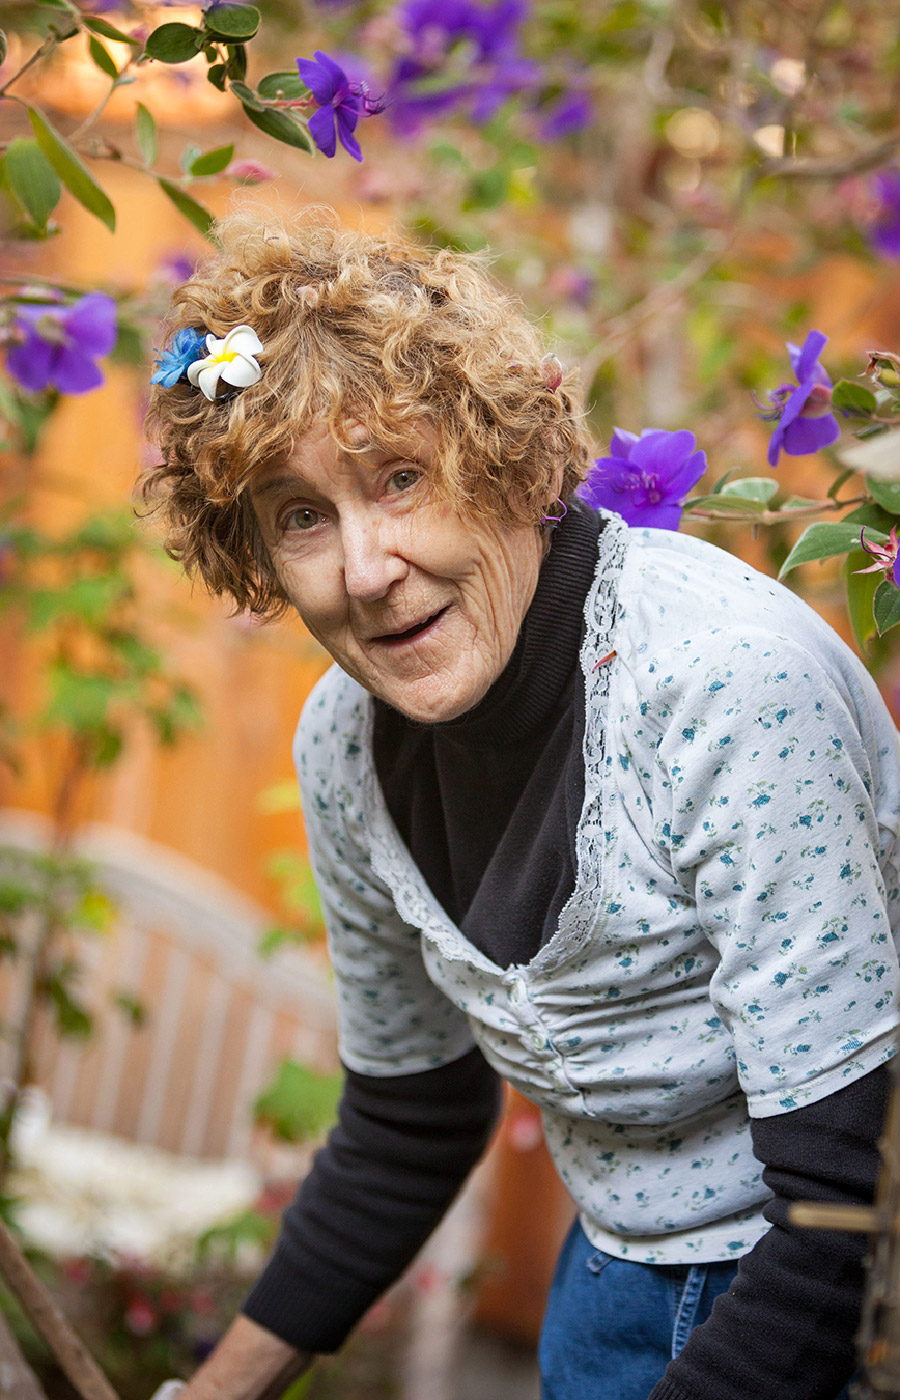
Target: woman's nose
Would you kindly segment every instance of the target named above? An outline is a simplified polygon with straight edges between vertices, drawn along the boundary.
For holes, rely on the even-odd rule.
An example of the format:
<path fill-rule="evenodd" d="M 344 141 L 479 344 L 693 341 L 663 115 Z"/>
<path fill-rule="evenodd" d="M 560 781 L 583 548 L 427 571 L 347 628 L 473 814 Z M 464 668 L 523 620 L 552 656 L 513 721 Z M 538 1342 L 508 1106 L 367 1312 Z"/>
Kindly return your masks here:
<path fill-rule="evenodd" d="M 367 516 L 348 519 L 341 522 L 341 539 L 345 588 L 348 595 L 360 601 L 374 601 L 384 597 L 392 585 L 406 576 L 409 566 L 397 549 L 388 523 Z"/>

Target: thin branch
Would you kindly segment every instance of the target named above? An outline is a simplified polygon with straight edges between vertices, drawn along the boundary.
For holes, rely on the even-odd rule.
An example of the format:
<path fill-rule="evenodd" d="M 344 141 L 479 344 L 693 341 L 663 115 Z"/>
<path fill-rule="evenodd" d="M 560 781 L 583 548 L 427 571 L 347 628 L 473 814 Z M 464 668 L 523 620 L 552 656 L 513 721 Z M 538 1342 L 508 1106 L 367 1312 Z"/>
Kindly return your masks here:
<path fill-rule="evenodd" d="M 689 511 L 690 517 L 696 519 L 727 521 L 743 524 L 780 524 L 813 517 L 825 512 L 842 510 L 847 507 L 867 503 L 872 499 L 867 494 L 839 501 L 814 502 L 806 506 L 788 509 L 774 510 L 765 510 L 751 516 L 742 516 L 731 510 L 717 510 L 713 508 L 690 509 L 690 499 L 686 502 L 685 509 Z"/>
<path fill-rule="evenodd" d="M 877 167 L 892 156 L 900 145 L 900 129 L 881 142 L 850 155 L 838 158 L 802 158 L 776 159 L 765 162 L 750 174 L 751 182 L 770 177 L 816 179 L 830 179 L 861 172 Z"/>
<path fill-rule="evenodd" d="M 6 95 L 7 91 L 13 83 L 17 82 L 32 66 L 55 48 L 60 42 L 60 37 L 52 33 L 44 41 L 16 73 L 11 76 L 0 88 L 0 98 Z"/>

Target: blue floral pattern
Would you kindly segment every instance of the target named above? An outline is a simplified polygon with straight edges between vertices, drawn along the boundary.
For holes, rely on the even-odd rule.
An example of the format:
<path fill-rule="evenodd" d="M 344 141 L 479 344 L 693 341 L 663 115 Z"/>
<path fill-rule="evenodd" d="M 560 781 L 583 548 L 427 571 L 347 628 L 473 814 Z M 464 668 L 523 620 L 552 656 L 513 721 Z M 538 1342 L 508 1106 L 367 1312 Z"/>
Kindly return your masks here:
<path fill-rule="evenodd" d="M 896 842 L 900 823 L 900 757 L 897 734 L 871 677 L 830 628 L 788 590 L 704 542 L 663 530 L 629 530 L 612 515 L 601 535 L 596 582 L 587 603 L 582 667 L 586 684 L 585 800 L 576 840 L 577 880 L 554 937 L 529 964 L 500 969 L 464 938 L 431 894 L 387 813 L 371 762 L 371 700 L 355 682 L 334 668 L 320 682 L 303 712 L 295 750 L 312 858 L 324 905 L 338 988 L 343 1059 L 361 1073 L 393 1075 L 449 1062 L 477 1043 L 499 1072 L 542 1108 L 547 1142 L 594 1245 L 608 1253 L 652 1263 L 737 1257 L 768 1229 L 761 1210 L 769 1196 L 750 1145 L 749 1117 L 785 1113 L 826 1096 L 891 1058 L 897 1021 L 898 964 L 893 940 L 900 924 Z"/>

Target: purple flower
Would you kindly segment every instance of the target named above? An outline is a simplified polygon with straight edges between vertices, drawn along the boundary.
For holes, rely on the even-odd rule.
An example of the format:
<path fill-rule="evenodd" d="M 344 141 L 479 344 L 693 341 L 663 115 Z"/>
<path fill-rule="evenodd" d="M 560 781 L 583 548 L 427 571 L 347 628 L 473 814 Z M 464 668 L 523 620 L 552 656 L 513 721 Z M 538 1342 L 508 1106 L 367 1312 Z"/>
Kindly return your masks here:
<path fill-rule="evenodd" d="M 877 252 L 885 258 L 900 259 L 900 171 L 893 168 L 876 173 L 872 181 L 872 192 L 878 202 L 873 224 L 867 230 L 870 241 Z"/>
<path fill-rule="evenodd" d="M 645 429 L 640 436 L 615 428 L 612 438 L 609 457 L 598 458 L 577 494 L 591 506 L 616 511 L 629 525 L 678 530 L 684 497 L 706 471 L 706 452 L 695 450 L 696 438 L 692 432 Z"/>
<path fill-rule="evenodd" d="M 168 348 L 162 352 L 154 351 L 155 361 L 157 368 L 151 376 L 151 383 L 171 387 L 182 379 L 186 379 L 188 367 L 206 354 L 206 335 L 189 328 L 184 328 L 176 331 Z"/>
<path fill-rule="evenodd" d="M 499 0 L 491 7 L 472 0 L 406 0 L 397 13 L 398 22 L 411 41 L 411 53 L 399 59 L 388 85 L 391 121 L 395 130 L 412 136 L 427 121 L 471 101 L 470 119 L 479 124 L 488 121 L 511 94 L 534 86 L 539 76 L 535 65 L 518 54 L 518 31 L 527 11 L 524 0 Z M 468 46 L 464 76 L 457 82 L 449 71 L 446 82 L 435 84 L 441 77 L 441 68 L 456 45 L 462 43 Z"/>
<path fill-rule="evenodd" d="M 788 342 L 787 347 L 798 385 L 784 384 L 767 394 L 773 408 L 764 410 L 760 415 L 765 421 L 778 421 L 768 448 L 769 466 L 777 467 L 781 450 L 790 455 L 808 455 L 836 441 L 840 436 L 840 427 L 831 409 L 831 380 L 817 359 L 828 340 L 821 331 L 809 331 L 802 348 Z"/>
<path fill-rule="evenodd" d="M 359 144 L 354 134 L 360 115 L 378 109 L 358 85 L 352 85 L 343 69 L 325 53 L 317 50 L 314 54 L 314 61 L 300 58 L 296 60 L 300 76 L 317 102 L 318 109 L 309 120 L 309 132 L 317 147 L 329 158 L 335 157 L 337 139 L 351 157 L 360 162 L 363 158 Z"/>
<path fill-rule="evenodd" d="M 542 141 L 552 141 L 577 132 L 590 125 L 594 114 L 593 101 L 587 93 L 576 91 L 561 96 L 549 107 L 541 112 L 542 119 L 538 134 Z"/>
<path fill-rule="evenodd" d="M 91 292 L 66 308 L 46 304 L 17 306 L 13 333 L 17 341 L 7 352 L 7 371 L 22 387 L 31 392 L 39 392 L 49 388 L 73 395 L 85 393 L 103 384 L 103 375 L 95 361 L 113 350 L 117 337 L 116 302 L 102 292 Z"/>

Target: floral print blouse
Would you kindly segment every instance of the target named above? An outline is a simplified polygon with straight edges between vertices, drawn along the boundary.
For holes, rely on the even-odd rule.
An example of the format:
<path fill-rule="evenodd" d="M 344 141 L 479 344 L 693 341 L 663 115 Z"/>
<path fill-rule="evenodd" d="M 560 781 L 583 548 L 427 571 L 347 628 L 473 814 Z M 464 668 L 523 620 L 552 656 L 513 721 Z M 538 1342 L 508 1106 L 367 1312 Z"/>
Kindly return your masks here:
<path fill-rule="evenodd" d="M 662 530 L 631 530 L 613 514 L 600 534 L 597 573 L 586 603 L 582 667 L 586 691 L 585 796 L 576 839 L 576 884 L 553 937 L 529 963 L 501 969 L 465 939 L 430 892 L 389 816 L 374 771 L 371 750 L 372 699 L 355 681 L 333 667 L 311 693 L 294 742 L 310 851 L 323 905 L 338 988 L 341 1055 L 347 1066 L 367 1075 L 403 1075 L 449 1062 L 478 1044 L 489 1063 L 542 1109 L 546 1141 L 593 1244 L 614 1256 L 655 1263 L 721 1259 L 745 1254 L 768 1228 L 761 1211 L 769 1195 L 750 1145 L 749 1117 L 788 1113 L 836 1091 L 892 1057 L 898 986 L 900 755 L 897 733 L 870 675 L 827 624 L 790 591 L 706 542 Z"/>

